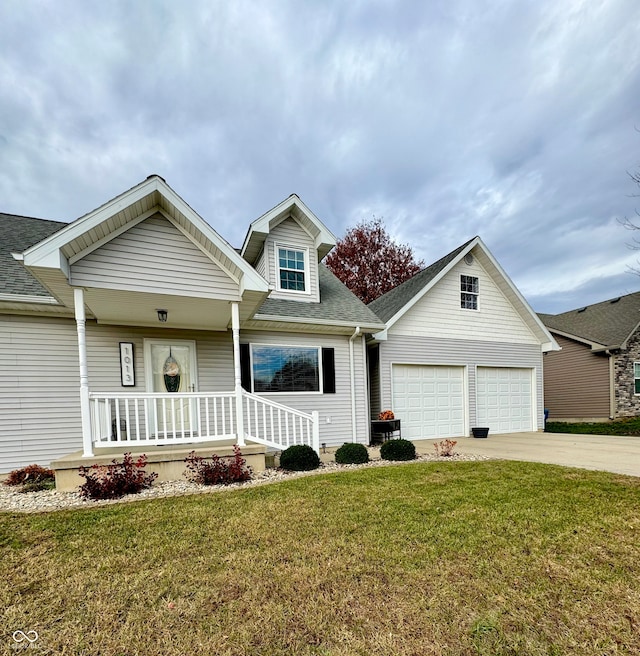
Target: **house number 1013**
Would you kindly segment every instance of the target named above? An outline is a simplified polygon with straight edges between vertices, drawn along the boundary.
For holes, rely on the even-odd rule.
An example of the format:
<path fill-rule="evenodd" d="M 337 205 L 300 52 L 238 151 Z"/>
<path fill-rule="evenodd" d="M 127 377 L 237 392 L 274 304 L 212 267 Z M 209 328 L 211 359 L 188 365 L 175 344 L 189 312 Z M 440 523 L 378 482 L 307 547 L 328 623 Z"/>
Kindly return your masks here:
<path fill-rule="evenodd" d="M 121 385 L 124 387 L 135 386 L 134 343 L 120 342 L 120 355 L 121 377 Z"/>

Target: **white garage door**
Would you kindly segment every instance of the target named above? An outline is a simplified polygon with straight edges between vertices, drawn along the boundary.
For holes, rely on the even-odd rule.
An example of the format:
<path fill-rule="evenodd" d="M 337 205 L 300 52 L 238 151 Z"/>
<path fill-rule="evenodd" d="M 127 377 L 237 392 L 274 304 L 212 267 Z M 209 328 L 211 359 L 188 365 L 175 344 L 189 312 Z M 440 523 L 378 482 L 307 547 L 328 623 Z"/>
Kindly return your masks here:
<path fill-rule="evenodd" d="M 490 432 L 503 433 L 533 430 L 532 369 L 478 367 L 476 379 L 477 391 L 477 426 L 490 427 Z"/>
<path fill-rule="evenodd" d="M 464 379 L 462 367 L 407 365 L 393 365 L 393 409 L 397 418 L 401 420 L 402 437 L 406 439 L 442 438 L 466 435 L 464 416 Z"/>

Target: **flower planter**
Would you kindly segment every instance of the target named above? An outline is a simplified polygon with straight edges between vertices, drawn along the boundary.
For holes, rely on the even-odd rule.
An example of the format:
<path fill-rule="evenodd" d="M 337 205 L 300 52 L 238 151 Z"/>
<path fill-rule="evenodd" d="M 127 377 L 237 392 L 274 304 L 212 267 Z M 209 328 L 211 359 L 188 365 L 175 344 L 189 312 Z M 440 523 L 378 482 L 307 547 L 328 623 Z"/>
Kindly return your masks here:
<path fill-rule="evenodd" d="M 489 428 L 487 427 L 474 427 L 476 428 L 472 428 L 472 433 L 474 438 L 487 438 L 489 433 Z"/>

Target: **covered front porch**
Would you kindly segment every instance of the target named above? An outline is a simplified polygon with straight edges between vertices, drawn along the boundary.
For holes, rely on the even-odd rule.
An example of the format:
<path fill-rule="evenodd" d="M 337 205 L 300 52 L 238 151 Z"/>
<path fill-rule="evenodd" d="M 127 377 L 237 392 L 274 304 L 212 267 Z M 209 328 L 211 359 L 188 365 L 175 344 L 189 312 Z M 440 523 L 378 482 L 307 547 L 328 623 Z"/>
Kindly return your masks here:
<path fill-rule="evenodd" d="M 144 366 L 140 372 L 144 377 L 144 388 L 165 391 L 131 391 L 123 385 L 119 391 L 94 391 L 89 387 L 90 373 L 87 340 L 87 323 L 83 290 L 77 287 L 74 292 L 80 373 L 80 390 L 83 448 L 55 461 L 52 466 L 56 471 L 56 487 L 61 490 L 75 489 L 82 481 L 77 472 L 78 467 L 96 464 L 109 464 L 114 458 L 121 459 L 124 453 L 145 454 L 148 459 L 147 469 L 159 473 L 158 480 L 181 479 L 185 470 L 184 459 L 191 450 L 208 457 L 215 453 L 220 456 L 232 455 L 232 445 L 238 445 L 254 472 L 264 470 L 266 449 L 282 450 L 294 444 L 306 444 L 319 451 L 319 417 L 317 411 L 305 412 L 285 405 L 270 398 L 251 393 L 242 387 L 240 355 L 240 304 L 232 301 L 228 306 L 231 340 L 216 338 L 216 348 L 227 352 L 226 358 L 233 362 L 233 377 L 223 375 L 233 389 L 228 391 L 195 391 L 200 385 L 195 341 L 157 338 L 143 340 Z M 125 380 L 127 363 L 121 359 L 134 356 L 126 350 L 120 352 L 121 378 Z M 172 353 L 170 344 L 178 345 L 184 351 Z M 172 333 L 180 336 L 187 326 L 178 326 L 181 330 Z M 203 372 L 202 380 L 210 379 Z"/>

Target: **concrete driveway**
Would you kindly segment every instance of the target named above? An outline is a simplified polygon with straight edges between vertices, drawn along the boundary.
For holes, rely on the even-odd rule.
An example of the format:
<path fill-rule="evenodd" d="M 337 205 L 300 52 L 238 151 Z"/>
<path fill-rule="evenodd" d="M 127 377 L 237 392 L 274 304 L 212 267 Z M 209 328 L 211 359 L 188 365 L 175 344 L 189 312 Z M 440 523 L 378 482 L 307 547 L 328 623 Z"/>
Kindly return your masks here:
<path fill-rule="evenodd" d="M 481 454 L 496 458 L 556 464 L 594 470 L 601 470 L 640 477 L 640 437 L 630 437 L 566 434 L 532 432 L 524 433 L 489 435 L 488 439 L 465 438 L 456 438 L 457 444 L 456 449 L 459 453 L 470 454 Z M 420 453 L 434 453 L 433 440 L 415 441 L 417 449 Z"/>

